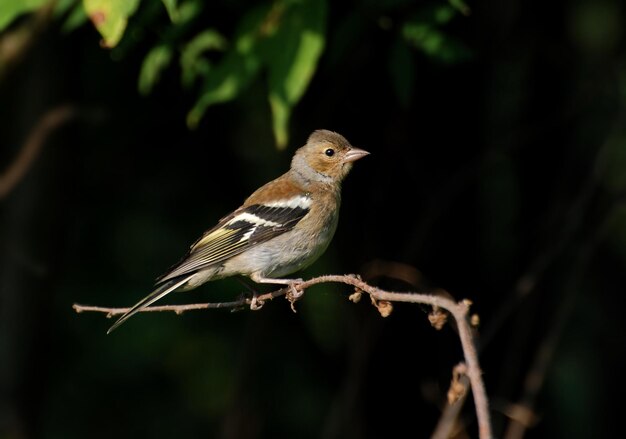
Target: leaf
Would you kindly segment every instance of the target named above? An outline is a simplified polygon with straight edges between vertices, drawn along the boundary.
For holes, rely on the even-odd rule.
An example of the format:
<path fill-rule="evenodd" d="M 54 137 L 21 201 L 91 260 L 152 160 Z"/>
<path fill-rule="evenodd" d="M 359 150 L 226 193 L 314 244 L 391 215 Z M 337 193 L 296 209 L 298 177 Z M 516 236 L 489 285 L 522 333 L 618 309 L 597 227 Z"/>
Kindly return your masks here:
<path fill-rule="evenodd" d="M 179 15 L 177 5 L 177 0 L 162 0 L 163 3 L 167 11 L 171 21 L 174 23 L 178 23 Z"/>
<path fill-rule="evenodd" d="M 83 0 L 83 5 L 88 16 L 98 31 L 103 36 L 102 46 L 109 48 L 116 46 L 121 39 L 127 26 L 128 19 L 136 10 L 140 0 Z"/>
<path fill-rule="evenodd" d="M 213 50 L 224 51 L 227 45 L 226 39 L 221 34 L 214 30 L 208 29 L 197 35 L 183 47 L 180 58 L 180 62 L 182 73 L 182 80 L 183 86 L 188 87 L 199 77 L 206 76 L 211 68 L 211 63 L 206 59 L 201 56 L 205 51 Z"/>
<path fill-rule="evenodd" d="M 88 20 L 85 10 L 82 4 L 76 3 L 65 19 L 62 25 L 61 30 L 65 33 L 69 33 L 86 23 Z"/>
<path fill-rule="evenodd" d="M 159 45 L 150 50 L 143 61 L 139 76 L 138 85 L 139 92 L 144 95 L 149 94 L 160 78 L 162 71 L 170 64 L 172 57 L 172 48 L 167 45 Z"/>
<path fill-rule="evenodd" d="M 261 64 L 257 44 L 261 34 L 260 30 L 269 9 L 264 5 L 249 12 L 244 17 L 241 22 L 235 38 L 233 47 L 217 65 L 206 75 L 201 96 L 187 115 L 187 124 L 191 129 L 196 128 L 208 107 L 217 103 L 222 103 L 234 99 L 252 80 L 260 70 Z"/>
<path fill-rule="evenodd" d="M 286 147 L 288 140 L 288 123 L 294 105 L 299 101 L 306 90 L 315 71 L 325 43 L 325 34 L 327 5 L 326 1 L 303 0 L 288 7 L 279 21 L 278 27 L 271 37 L 264 43 L 264 58 L 269 70 L 268 80 L 269 86 L 269 100 L 273 118 L 273 130 L 277 146 L 280 150 Z"/>
<path fill-rule="evenodd" d="M 402 34 L 406 41 L 430 57 L 446 63 L 453 63 L 463 61 L 467 59 L 471 56 L 471 52 L 463 43 L 456 39 L 447 35 L 429 23 L 421 22 L 406 22 L 402 28 Z"/>
<path fill-rule="evenodd" d="M 185 23 L 196 17 L 201 12 L 203 5 L 203 0 L 190 0 L 192 1 L 187 1 L 179 5 L 177 8 L 176 14 L 177 24 Z"/>
<path fill-rule="evenodd" d="M 260 66 L 260 61 L 253 56 L 246 57 L 239 53 L 235 52 L 230 52 L 222 62 L 214 69 L 210 73 L 206 78 L 202 93 L 195 105 L 190 111 L 187 118 L 187 123 L 190 128 L 196 128 L 205 112 L 208 107 L 217 103 L 222 103 L 233 99 L 247 86 L 258 71 Z"/>
<path fill-rule="evenodd" d="M 463 2 L 456 0 L 449 0 L 449 4 L 429 6 L 423 8 L 417 13 L 402 24 L 401 33 L 405 40 L 412 46 L 432 58 L 445 63 L 454 63 L 466 60 L 471 57 L 471 52 L 462 41 L 445 33 L 441 28 L 452 21 L 458 15 L 459 11 L 463 12 Z M 469 9 L 465 12 L 469 13 Z"/>
<path fill-rule="evenodd" d="M 444 25 L 452 21 L 457 16 L 459 11 L 454 5 L 448 4 L 429 4 L 431 5 L 426 5 L 421 8 L 407 20 L 407 22 L 416 23 L 426 23 L 435 26 L 439 26 Z"/>
<path fill-rule="evenodd" d="M 15 19 L 21 15 L 32 12 L 49 2 L 49 0 L 2 0 L 2 5 L 0 8 L 0 31 L 7 27 Z"/>
<path fill-rule="evenodd" d="M 466 4 L 464 0 L 449 0 L 449 4 L 452 6 L 464 15 L 468 16 L 471 12 L 471 11 L 470 7 Z"/>

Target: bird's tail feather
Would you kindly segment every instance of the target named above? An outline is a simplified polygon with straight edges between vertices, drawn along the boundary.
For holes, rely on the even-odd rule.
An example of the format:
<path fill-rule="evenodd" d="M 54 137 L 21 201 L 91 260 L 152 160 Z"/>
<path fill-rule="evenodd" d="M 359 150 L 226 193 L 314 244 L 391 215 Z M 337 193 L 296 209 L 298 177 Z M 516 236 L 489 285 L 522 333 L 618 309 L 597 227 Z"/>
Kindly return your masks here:
<path fill-rule="evenodd" d="M 127 320 L 135 314 L 148 307 L 165 296 L 178 288 L 187 282 L 194 274 L 176 278 L 164 283 L 156 288 L 153 292 L 141 300 L 125 313 L 111 326 L 107 332 L 109 334 Z"/>

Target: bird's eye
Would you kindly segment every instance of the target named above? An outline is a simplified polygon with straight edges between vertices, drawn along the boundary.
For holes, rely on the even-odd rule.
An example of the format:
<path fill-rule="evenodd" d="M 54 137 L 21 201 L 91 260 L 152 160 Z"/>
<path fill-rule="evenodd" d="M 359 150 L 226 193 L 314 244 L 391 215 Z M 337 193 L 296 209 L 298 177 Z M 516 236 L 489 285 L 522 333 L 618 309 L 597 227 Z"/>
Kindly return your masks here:
<path fill-rule="evenodd" d="M 334 149 L 330 148 L 329 148 L 325 150 L 325 155 L 329 157 L 331 157 L 333 156 L 335 152 Z"/>

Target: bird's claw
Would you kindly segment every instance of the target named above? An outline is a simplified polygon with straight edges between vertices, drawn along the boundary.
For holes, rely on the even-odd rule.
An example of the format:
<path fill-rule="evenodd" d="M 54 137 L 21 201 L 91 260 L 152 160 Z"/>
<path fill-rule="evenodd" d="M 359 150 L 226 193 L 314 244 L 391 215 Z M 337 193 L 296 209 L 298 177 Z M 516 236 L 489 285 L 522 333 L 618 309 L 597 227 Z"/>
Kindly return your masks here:
<path fill-rule="evenodd" d="M 263 300 L 259 300 L 257 295 L 255 293 L 250 301 L 250 309 L 254 311 L 260 310 L 263 306 L 265 302 Z"/>
<path fill-rule="evenodd" d="M 290 306 L 293 312 L 296 312 L 295 306 L 295 302 L 301 298 L 304 294 L 304 290 L 299 288 L 302 283 L 302 279 L 299 279 L 289 284 L 288 285 L 288 291 L 286 295 L 287 300 L 290 302 Z"/>

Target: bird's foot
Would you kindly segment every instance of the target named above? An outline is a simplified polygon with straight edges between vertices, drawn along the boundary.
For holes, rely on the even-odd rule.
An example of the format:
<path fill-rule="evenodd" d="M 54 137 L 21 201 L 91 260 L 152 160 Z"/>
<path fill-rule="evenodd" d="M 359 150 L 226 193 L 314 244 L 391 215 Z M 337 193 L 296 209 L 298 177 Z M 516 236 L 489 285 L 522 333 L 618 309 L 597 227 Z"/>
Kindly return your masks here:
<path fill-rule="evenodd" d="M 265 302 L 265 301 L 258 299 L 258 297 L 256 293 L 255 293 L 250 301 L 250 309 L 254 311 L 260 310 L 263 306 Z"/>
<path fill-rule="evenodd" d="M 304 281 L 301 279 L 295 279 L 288 284 L 288 291 L 285 296 L 290 303 L 291 310 L 295 313 L 296 311 L 295 306 L 295 302 L 301 298 L 304 293 L 304 289 L 299 288 Z"/>

